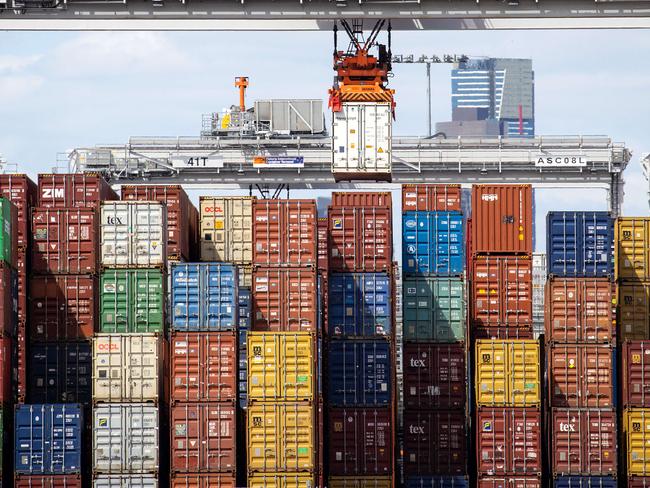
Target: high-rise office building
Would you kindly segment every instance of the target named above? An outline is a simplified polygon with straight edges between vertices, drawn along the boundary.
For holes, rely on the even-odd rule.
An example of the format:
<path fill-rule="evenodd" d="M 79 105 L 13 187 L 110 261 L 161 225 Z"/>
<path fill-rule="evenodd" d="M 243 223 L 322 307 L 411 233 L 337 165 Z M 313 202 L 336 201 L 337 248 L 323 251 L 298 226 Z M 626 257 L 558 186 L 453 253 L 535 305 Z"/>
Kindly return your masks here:
<path fill-rule="evenodd" d="M 532 68 L 532 60 L 526 59 L 473 58 L 459 64 L 452 71 L 451 77 L 452 85 L 452 122 L 436 123 L 436 132 L 444 132 L 449 138 L 460 135 L 469 136 L 485 136 L 528 137 L 534 136 L 534 74 Z"/>

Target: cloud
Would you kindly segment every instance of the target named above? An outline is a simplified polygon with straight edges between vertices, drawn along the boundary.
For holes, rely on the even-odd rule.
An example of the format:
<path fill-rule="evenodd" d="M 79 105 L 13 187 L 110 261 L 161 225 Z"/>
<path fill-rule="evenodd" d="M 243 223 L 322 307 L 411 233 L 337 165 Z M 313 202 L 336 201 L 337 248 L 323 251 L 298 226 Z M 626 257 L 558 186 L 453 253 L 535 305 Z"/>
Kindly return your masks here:
<path fill-rule="evenodd" d="M 44 81 L 42 77 L 31 75 L 18 75 L 14 76 L 0 76 L 0 92 L 3 96 L 3 104 L 16 103 L 20 97 L 21 98 L 31 93 L 42 86 Z"/>
<path fill-rule="evenodd" d="M 23 56 L 7 55 L 2 55 L 0 58 L 0 73 L 16 73 L 24 71 L 26 68 L 30 67 L 36 63 L 41 59 L 40 55 Z"/>

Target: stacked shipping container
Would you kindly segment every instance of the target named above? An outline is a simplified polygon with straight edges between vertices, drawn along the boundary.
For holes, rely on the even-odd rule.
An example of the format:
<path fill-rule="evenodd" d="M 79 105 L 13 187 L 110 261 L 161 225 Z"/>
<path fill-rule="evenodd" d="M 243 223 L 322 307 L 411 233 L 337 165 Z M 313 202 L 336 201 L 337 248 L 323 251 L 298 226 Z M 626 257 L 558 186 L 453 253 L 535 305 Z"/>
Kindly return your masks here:
<path fill-rule="evenodd" d="M 615 483 L 617 472 L 617 426 L 615 384 L 615 359 L 616 323 L 614 311 L 615 291 L 612 281 L 613 221 L 607 212 L 550 212 L 547 218 L 547 242 L 548 280 L 546 286 L 545 333 L 549 412 L 548 419 L 550 472 L 556 487 L 587 485 L 593 477 L 603 477 L 609 483 Z"/>
<path fill-rule="evenodd" d="M 472 255 L 469 263 L 471 284 L 470 328 L 475 339 L 474 360 L 476 411 L 475 415 L 477 484 L 480 488 L 509 486 L 541 487 L 542 463 L 540 353 L 539 344 L 533 338 L 532 296 L 533 198 L 531 185 L 475 185 L 472 191 L 471 245 Z"/>
<path fill-rule="evenodd" d="M 327 384 L 327 472 L 329 486 L 394 486 L 396 473 L 394 459 L 396 401 L 395 403 L 395 373 L 394 290 L 392 252 L 392 203 L 390 193 L 335 193 L 328 211 L 328 278 L 325 355 L 328 359 L 324 370 Z"/>
<path fill-rule="evenodd" d="M 404 373 L 403 456 L 403 468 L 406 486 L 432 486 L 435 480 L 444 485 L 460 478 L 467 484 L 468 469 L 467 374 L 465 279 L 465 228 L 461 207 L 461 188 L 457 185 L 405 185 L 402 190 L 403 312 L 403 369 Z"/>

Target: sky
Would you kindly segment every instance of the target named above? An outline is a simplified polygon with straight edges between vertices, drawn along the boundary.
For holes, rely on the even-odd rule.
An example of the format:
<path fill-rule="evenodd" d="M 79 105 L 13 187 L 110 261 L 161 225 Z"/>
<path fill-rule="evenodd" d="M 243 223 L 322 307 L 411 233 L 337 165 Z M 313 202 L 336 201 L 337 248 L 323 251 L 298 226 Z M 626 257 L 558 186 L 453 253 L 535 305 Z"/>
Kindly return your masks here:
<path fill-rule="evenodd" d="M 59 32 L 0 32 L 0 153 L 15 169 L 33 174 L 52 170 L 67 149 L 105 143 L 126 143 L 130 136 L 198 136 L 202 114 L 217 111 L 236 103 L 239 97 L 233 84 L 235 75 L 250 77 L 248 100 L 271 98 L 325 98 L 334 73 L 331 68 L 332 34 L 327 32 Z M 645 30 L 563 30 L 555 31 L 485 31 L 393 32 L 394 54 L 462 54 L 476 56 L 532 58 L 535 72 L 536 132 L 540 135 L 607 135 L 631 148 L 634 155 L 625 173 L 624 215 L 648 215 L 648 184 L 642 174 L 638 158 L 650 149 L 650 63 L 644 62 L 650 49 L 650 37 Z M 427 130 L 425 65 L 395 65 L 391 87 L 396 90 L 397 112 L 394 135 L 421 135 Z M 550 210 L 572 210 L 607 209 L 606 193 L 602 190 L 543 190 L 536 193 L 537 222 Z M 433 121 L 451 120 L 450 64 L 432 67 Z M 538 224 L 536 234 L 537 248 L 543 248 L 544 228 Z"/>

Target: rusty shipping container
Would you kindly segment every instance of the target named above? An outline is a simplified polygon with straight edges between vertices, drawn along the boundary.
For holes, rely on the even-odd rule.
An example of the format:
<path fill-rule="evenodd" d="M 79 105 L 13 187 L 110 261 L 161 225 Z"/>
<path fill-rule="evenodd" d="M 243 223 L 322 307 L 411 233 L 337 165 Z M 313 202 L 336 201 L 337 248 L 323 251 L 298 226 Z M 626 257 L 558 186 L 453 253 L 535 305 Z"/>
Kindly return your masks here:
<path fill-rule="evenodd" d="M 508 477 L 488 477 L 479 479 L 477 486 L 479 488 L 542 488 L 542 481 L 540 477 L 522 476 L 510 476 Z"/>
<path fill-rule="evenodd" d="M 171 349 L 170 356 L 170 398 L 172 403 L 181 402 L 225 402 L 234 403 L 237 396 L 237 338 L 235 332 L 186 332 L 175 332 L 171 335 L 170 342 Z"/>
<path fill-rule="evenodd" d="M 121 192 L 122 200 L 129 201 L 156 201 L 166 204 L 168 237 L 167 244 L 167 258 L 174 260 L 190 261 L 193 256 L 193 251 L 191 244 L 196 242 L 196 238 L 191 235 L 196 232 L 198 224 L 195 220 L 198 216 L 196 209 L 191 202 L 187 194 L 181 185 L 159 185 L 131 186 L 122 186 Z"/>
<path fill-rule="evenodd" d="M 70 174 L 38 174 L 38 207 L 59 208 L 82 207 L 98 209 L 101 201 L 112 200 L 117 200 L 118 196 L 102 176 L 91 173 L 74 173 Z"/>
<path fill-rule="evenodd" d="M 614 285 L 606 278 L 552 278 L 547 282 L 545 303 L 546 341 L 562 343 L 601 342 L 612 342 L 616 337 L 615 325 L 616 319 L 614 310 L 615 296 Z"/>
<path fill-rule="evenodd" d="M 392 196 L 391 192 L 332 192 L 331 206 L 334 207 L 350 208 L 373 207 L 385 207 L 392 208 Z"/>
<path fill-rule="evenodd" d="M 452 411 L 438 410 L 428 410 L 424 411 L 406 410 L 404 414 L 404 454 L 403 459 L 404 471 L 407 476 L 420 475 L 430 475 L 434 473 L 442 475 L 467 475 L 468 464 L 467 417 L 463 409 L 457 409 Z"/>
<path fill-rule="evenodd" d="M 252 321 L 252 330 L 259 331 L 290 331 L 294 332 L 307 331 L 316 331 L 318 326 L 318 309 L 317 273 L 315 268 L 299 267 L 282 268 L 278 267 L 258 267 L 253 270 L 252 301 L 253 316 Z"/>
<path fill-rule="evenodd" d="M 329 254 L 328 247 L 328 219 L 325 217 L 319 217 L 317 223 L 317 231 L 318 245 L 317 249 L 318 253 L 317 268 L 320 273 L 324 272 L 326 273 L 328 269 L 328 258 Z"/>
<path fill-rule="evenodd" d="M 172 473 L 179 472 L 184 473 L 207 472 L 236 472 L 236 408 L 233 404 L 213 403 L 179 403 L 171 407 L 170 420 L 171 444 L 170 462 Z"/>
<path fill-rule="evenodd" d="M 533 193 L 531 185 L 473 185 L 472 190 L 472 230 L 473 252 L 477 254 L 490 253 L 510 253 L 531 254 L 533 250 Z"/>
<path fill-rule="evenodd" d="M 4 262 L 0 262 L 0 334 L 7 334 L 13 337 L 16 333 L 17 311 L 17 277 L 14 271 Z"/>
<path fill-rule="evenodd" d="M 461 202 L 461 185 L 412 184 L 414 185 L 402 185 L 402 212 L 413 211 L 462 211 Z"/>
<path fill-rule="evenodd" d="M 644 341 L 626 341 L 622 347 L 622 396 L 623 408 L 650 408 L 650 342 Z"/>
<path fill-rule="evenodd" d="M 617 313 L 618 323 L 619 338 L 621 341 L 630 340 L 650 340 L 650 282 L 643 282 L 625 281 L 618 284 L 618 315 Z"/>
<path fill-rule="evenodd" d="M 17 475 L 15 478 L 14 488 L 82 488 L 82 480 L 80 475 L 73 474 L 71 475 Z"/>
<path fill-rule="evenodd" d="M 39 274 L 92 274 L 97 271 L 98 259 L 98 237 L 97 212 L 91 209 L 81 208 L 65 209 L 33 208 L 32 213 L 32 236 L 33 242 L 31 256 L 31 272 Z"/>
<path fill-rule="evenodd" d="M 329 253 L 329 272 L 372 272 L 389 271 L 392 263 L 392 217 L 390 208 L 386 207 L 349 208 L 335 207 L 330 207 L 328 211 Z"/>
<path fill-rule="evenodd" d="M 465 409 L 467 393 L 466 353 L 464 344 L 406 343 L 403 347 L 404 404 L 406 408 L 415 409 Z"/>
<path fill-rule="evenodd" d="M 170 481 L 171 488 L 237 488 L 236 478 L 233 474 L 225 473 L 203 473 L 201 474 L 173 474 Z"/>
<path fill-rule="evenodd" d="M 551 407 L 594 408 L 615 408 L 614 384 L 616 377 L 614 369 L 615 365 L 615 349 L 609 345 L 583 344 L 555 344 L 548 345 L 547 357 L 549 402 Z"/>
<path fill-rule="evenodd" d="M 37 186 L 27 175 L 21 174 L 2 174 L 0 177 L 0 195 L 9 199 L 17 207 L 17 245 L 19 249 L 26 250 L 31 240 L 30 215 L 30 209 L 36 204 L 37 192 Z"/>
<path fill-rule="evenodd" d="M 90 275 L 38 275 L 31 278 L 30 282 L 29 315 L 29 332 L 31 341 L 67 341 L 86 340 L 92 338 L 97 326 L 97 298 L 98 282 L 97 278 Z"/>
<path fill-rule="evenodd" d="M 264 266 L 280 266 L 284 265 L 299 266 L 316 266 L 318 254 L 317 249 L 317 213 L 315 200 L 306 200 L 294 199 L 290 200 L 255 200 L 253 204 L 253 264 Z"/>
<path fill-rule="evenodd" d="M 334 476 L 388 475 L 393 473 L 393 450 L 395 421 L 392 416 L 390 408 L 330 408 L 328 412 L 329 464 L 329 473 Z"/>
<path fill-rule="evenodd" d="M 549 454 L 552 475 L 556 476 L 569 475 L 615 475 L 617 471 L 617 429 L 616 414 L 615 410 L 573 409 L 556 408 L 552 410 L 548 429 L 550 433 Z"/>
<path fill-rule="evenodd" d="M 476 460 L 479 476 L 518 475 L 527 475 L 542 476 L 542 447 L 544 443 L 542 431 L 542 419 L 540 410 L 536 408 L 480 408 L 477 412 L 476 420 L 477 424 L 476 435 Z"/>

